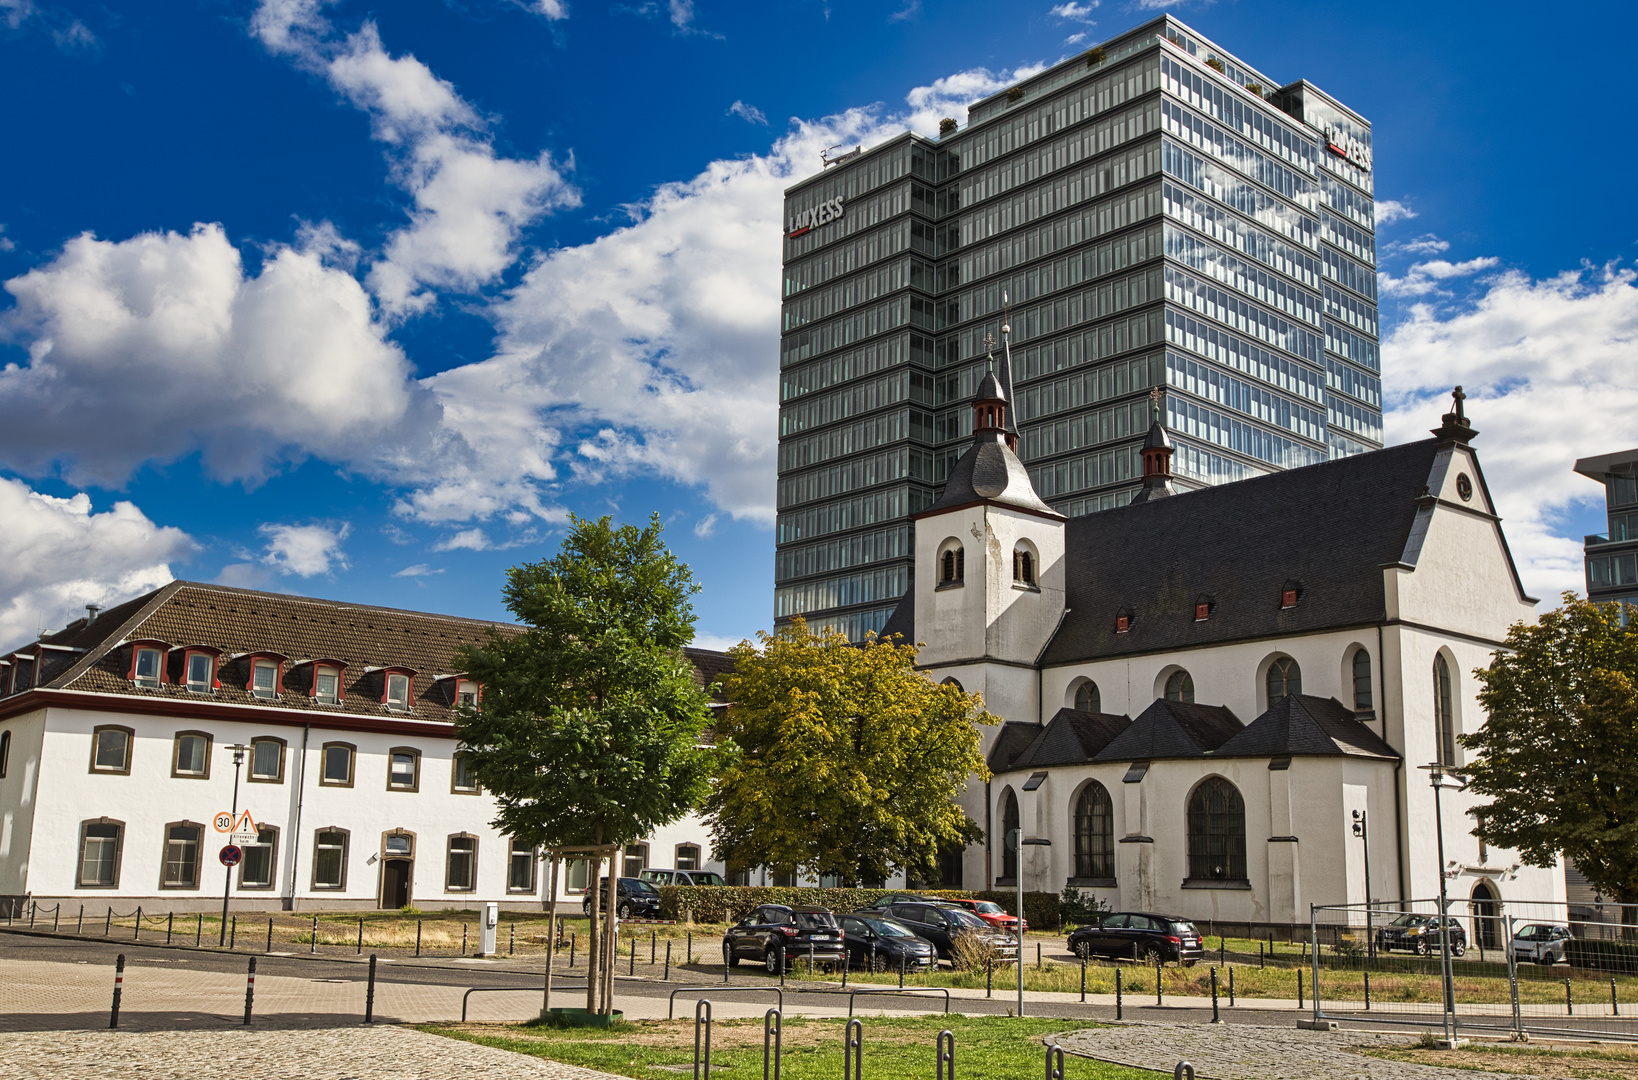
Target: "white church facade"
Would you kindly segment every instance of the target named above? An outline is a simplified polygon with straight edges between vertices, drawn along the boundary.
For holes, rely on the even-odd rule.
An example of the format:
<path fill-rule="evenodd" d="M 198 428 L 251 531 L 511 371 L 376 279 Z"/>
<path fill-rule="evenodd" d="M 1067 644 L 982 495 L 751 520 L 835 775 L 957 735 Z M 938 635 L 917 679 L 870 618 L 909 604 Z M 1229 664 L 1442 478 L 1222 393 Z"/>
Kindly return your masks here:
<path fill-rule="evenodd" d="M 1446 864 L 1439 863 L 1430 762 L 1459 769 L 1466 753 L 1458 740 L 1484 722 L 1473 670 L 1487 666 L 1511 624 L 1535 615 L 1509 553 L 1459 401 L 1428 440 L 1198 491 L 1173 492 L 1166 433 L 1155 423 L 1144 448 L 1145 486 L 1130 506 L 1068 520 L 1040 500 L 1015 452 L 1003 369 L 986 379 L 975 402 L 975 444 L 954 467 L 942 498 L 916 518 L 916 579 L 883 632 L 921 643 L 920 662 L 931 676 L 979 693 L 1001 724 L 983 731 L 991 781 L 969 785 L 964 804 L 987 838 L 961 855 L 960 884 L 968 888 L 1012 888 L 1020 869 L 1003 839 L 1013 827 L 1051 846 L 1028 846 L 1022 868 L 1026 890 L 1086 889 L 1115 908 L 1266 926 L 1307 925 L 1312 905 L 1436 898 L 1442 869 L 1451 898 L 1476 915 L 1511 900 L 1564 901 L 1562 869 L 1525 867 L 1515 852 L 1483 847 L 1470 831 L 1481 803 L 1448 780 L 1442 791 Z"/>

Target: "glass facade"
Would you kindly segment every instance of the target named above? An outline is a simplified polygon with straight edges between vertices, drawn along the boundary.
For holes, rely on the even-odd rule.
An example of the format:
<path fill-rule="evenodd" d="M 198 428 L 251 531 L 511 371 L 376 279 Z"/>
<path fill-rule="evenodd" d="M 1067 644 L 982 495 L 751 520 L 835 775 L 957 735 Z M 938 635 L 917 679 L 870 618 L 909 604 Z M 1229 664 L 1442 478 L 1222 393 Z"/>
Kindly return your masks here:
<path fill-rule="evenodd" d="M 1305 80 L 1281 86 L 1166 15 L 972 106 L 965 126 L 933 140 L 907 132 L 792 187 L 786 193 L 775 617 L 781 623 L 797 615 L 857 639 L 882 626 L 909 584 L 913 544 L 909 516 L 929 505 L 972 436 L 970 399 L 985 369 L 986 341 L 1011 320 L 1018 449 L 1042 498 L 1070 517 L 1122 506 L 1138 488 L 1150 389 L 1162 388 L 1179 487 L 1221 483 L 1379 448 L 1382 434 L 1370 124 Z"/>
<path fill-rule="evenodd" d="M 1606 532 L 1585 536 L 1586 593 L 1589 599 L 1599 602 L 1621 602 L 1624 621 L 1638 615 L 1638 450 L 1577 462 L 1576 472 L 1600 481 L 1604 485 L 1608 527 Z"/>

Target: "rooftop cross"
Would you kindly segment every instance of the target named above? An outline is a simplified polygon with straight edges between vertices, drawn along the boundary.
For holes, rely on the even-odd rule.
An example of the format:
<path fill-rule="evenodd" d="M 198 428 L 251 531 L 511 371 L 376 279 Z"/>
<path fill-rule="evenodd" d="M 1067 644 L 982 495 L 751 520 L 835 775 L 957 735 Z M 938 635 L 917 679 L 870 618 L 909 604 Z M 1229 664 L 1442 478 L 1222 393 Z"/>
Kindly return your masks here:
<path fill-rule="evenodd" d="M 1459 421 L 1466 421 L 1464 406 L 1466 396 L 1461 385 L 1456 385 L 1452 393 L 1454 405 L 1455 415 Z"/>

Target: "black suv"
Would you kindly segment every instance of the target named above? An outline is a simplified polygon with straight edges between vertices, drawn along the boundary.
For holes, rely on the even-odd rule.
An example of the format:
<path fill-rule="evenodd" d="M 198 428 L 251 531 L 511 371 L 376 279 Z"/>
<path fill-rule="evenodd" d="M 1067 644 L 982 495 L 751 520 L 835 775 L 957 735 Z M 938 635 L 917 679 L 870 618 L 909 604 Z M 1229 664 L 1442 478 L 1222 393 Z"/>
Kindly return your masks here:
<path fill-rule="evenodd" d="M 1441 933 L 1437 917 L 1432 915 L 1408 913 L 1397 917 L 1387 925 L 1377 930 L 1377 949 L 1386 952 L 1396 949 L 1413 951 L 1418 955 L 1438 954 L 1441 949 Z M 1467 934 L 1461 923 L 1454 917 L 1446 916 L 1451 956 L 1461 957 L 1467 950 Z"/>
<path fill-rule="evenodd" d="M 955 938 L 970 932 L 992 945 L 998 957 L 1014 958 L 1017 954 L 1017 941 L 1011 935 L 1001 932 L 970 912 L 955 906 L 944 906 L 934 902 L 897 902 L 884 909 L 872 909 L 903 924 L 916 934 L 934 944 L 939 958 L 953 960 Z"/>
<path fill-rule="evenodd" d="M 1068 947 L 1079 957 L 1105 956 L 1120 959 L 1142 960 L 1151 964 L 1158 960 L 1191 966 L 1203 957 L 1202 940 L 1194 924 L 1180 917 L 1151 913 L 1119 912 L 1104 917 L 1095 925 L 1080 927 L 1068 936 Z"/>
<path fill-rule="evenodd" d="M 788 969 L 790 960 L 811 956 L 815 963 L 842 964 L 846 959 L 842 932 L 833 913 L 825 908 L 766 904 L 726 930 L 723 941 L 723 956 L 725 964 L 736 967 L 743 958 L 761 961 L 769 974 L 778 974 Z"/>
<path fill-rule="evenodd" d="M 616 913 L 621 920 L 636 917 L 659 917 L 661 897 L 653 885 L 638 878 L 620 877 L 617 886 Z M 608 880 L 605 876 L 600 882 L 599 901 L 607 897 Z M 589 918 L 591 911 L 591 898 L 589 894 L 583 902 L 583 911 Z"/>

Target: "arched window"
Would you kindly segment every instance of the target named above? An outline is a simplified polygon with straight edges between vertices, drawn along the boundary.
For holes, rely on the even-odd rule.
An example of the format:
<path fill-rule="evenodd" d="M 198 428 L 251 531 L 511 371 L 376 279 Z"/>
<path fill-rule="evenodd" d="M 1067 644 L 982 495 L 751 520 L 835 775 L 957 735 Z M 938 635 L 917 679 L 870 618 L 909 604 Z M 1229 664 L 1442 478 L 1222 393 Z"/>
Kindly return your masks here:
<path fill-rule="evenodd" d="M 1168 677 L 1165 685 L 1164 696 L 1166 701 L 1193 703 L 1195 699 L 1194 685 L 1190 674 L 1185 670 L 1180 669 Z"/>
<path fill-rule="evenodd" d="M 940 584 L 954 584 L 964 580 L 964 547 L 958 545 L 944 550 L 940 559 Z"/>
<path fill-rule="evenodd" d="M 1088 679 L 1076 688 L 1074 700 L 1074 707 L 1078 710 L 1088 712 L 1101 712 L 1101 696 L 1098 686 Z"/>
<path fill-rule="evenodd" d="M 1359 711 L 1373 709 L 1372 676 L 1370 655 L 1366 649 L 1361 648 L 1355 651 L 1352 661 L 1352 672 L 1354 708 Z"/>
<path fill-rule="evenodd" d="M 1452 680 L 1449 666 L 1443 654 L 1435 659 L 1434 671 L 1435 706 L 1438 742 L 1438 760 L 1440 764 L 1451 766 L 1457 765 Z"/>
<path fill-rule="evenodd" d="M 1107 790 L 1097 781 L 1087 783 L 1076 802 L 1074 820 L 1075 856 L 1075 876 L 1079 878 L 1111 878 L 1115 877 L 1112 802 Z"/>
<path fill-rule="evenodd" d="M 1281 657 L 1275 659 L 1269 666 L 1266 677 L 1267 705 L 1272 706 L 1288 696 L 1301 693 L 1301 675 L 1299 665 L 1290 657 Z"/>
<path fill-rule="evenodd" d="M 953 677 L 947 677 L 939 684 L 942 686 L 952 686 L 959 692 L 965 692 L 961 683 Z"/>
<path fill-rule="evenodd" d="M 1033 586 L 1036 582 L 1036 574 L 1035 561 L 1032 552 L 1020 545 L 1015 549 L 1013 562 L 1014 566 L 1014 581 L 1019 584 Z"/>
<path fill-rule="evenodd" d="M 1244 802 L 1236 788 L 1222 777 L 1212 777 L 1200 784 L 1191 796 L 1188 809 L 1189 879 L 1239 881 L 1247 879 Z"/>
<path fill-rule="evenodd" d="M 1016 880 L 1018 864 L 1017 855 L 1006 842 L 1012 831 L 1020 828 L 1020 816 L 1018 803 L 1015 793 L 1009 788 L 1005 794 L 1001 813 L 1002 824 L 1000 844 L 1002 850 L 1001 867 L 1001 877 L 1010 880 Z"/>

